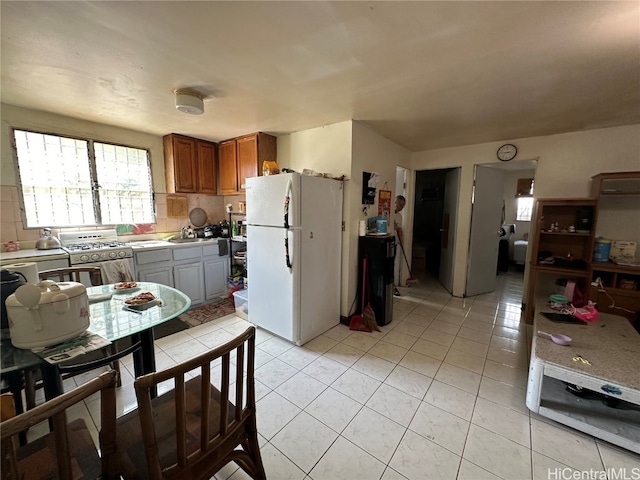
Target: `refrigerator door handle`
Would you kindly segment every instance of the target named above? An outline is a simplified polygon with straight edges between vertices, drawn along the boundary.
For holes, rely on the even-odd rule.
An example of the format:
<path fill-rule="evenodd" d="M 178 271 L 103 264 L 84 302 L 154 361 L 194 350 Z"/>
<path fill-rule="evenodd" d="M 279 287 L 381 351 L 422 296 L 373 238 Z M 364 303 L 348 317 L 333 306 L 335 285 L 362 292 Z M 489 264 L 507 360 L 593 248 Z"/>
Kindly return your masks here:
<path fill-rule="evenodd" d="M 284 228 L 287 229 L 289 228 L 288 216 L 289 214 L 289 207 L 292 187 L 292 183 L 291 178 L 287 184 L 285 193 L 284 210 Z M 288 254 L 288 246 L 287 248 L 287 256 Z"/>
<path fill-rule="evenodd" d="M 285 259 L 287 267 L 291 270 L 292 268 L 292 264 L 290 260 L 289 245 L 288 236 L 288 232 L 286 229 L 285 232 L 284 244 L 285 248 Z"/>

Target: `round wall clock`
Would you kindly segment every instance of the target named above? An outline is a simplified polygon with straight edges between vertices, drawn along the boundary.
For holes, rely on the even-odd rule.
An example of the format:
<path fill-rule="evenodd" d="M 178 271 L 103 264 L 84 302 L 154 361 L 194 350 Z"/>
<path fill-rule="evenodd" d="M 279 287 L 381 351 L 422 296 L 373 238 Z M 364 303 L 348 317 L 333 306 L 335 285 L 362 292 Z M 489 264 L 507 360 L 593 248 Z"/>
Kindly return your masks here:
<path fill-rule="evenodd" d="M 500 147 L 497 151 L 497 156 L 499 160 L 504 161 L 509 161 L 513 159 L 517 154 L 517 149 L 515 145 L 511 144 L 505 144 Z"/>

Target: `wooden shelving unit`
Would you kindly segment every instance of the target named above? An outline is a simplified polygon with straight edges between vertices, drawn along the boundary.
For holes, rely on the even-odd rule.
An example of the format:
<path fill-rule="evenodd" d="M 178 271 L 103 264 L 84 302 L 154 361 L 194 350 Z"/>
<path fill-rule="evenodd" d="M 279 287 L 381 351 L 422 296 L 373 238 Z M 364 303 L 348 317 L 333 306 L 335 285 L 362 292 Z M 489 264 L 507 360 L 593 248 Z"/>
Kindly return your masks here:
<path fill-rule="evenodd" d="M 583 199 L 541 199 L 537 201 L 533 217 L 535 222 L 532 231 L 532 251 L 527 290 L 527 302 L 525 306 L 525 321 L 529 324 L 533 323 L 535 312 L 536 294 L 539 290 L 538 283 L 542 277 L 574 279 L 585 292 L 591 276 L 590 263 L 594 245 L 594 230 L 597 214 L 597 200 L 593 198 Z M 586 225 L 590 230 L 572 231 Z M 587 217 L 588 222 L 581 222 L 581 217 Z"/>
<path fill-rule="evenodd" d="M 596 225 L 598 234 L 610 239 L 623 239 L 640 243 L 640 213 L 637 208 L 640 203 L 640 172 L 614 172 L 598 174 L 592 177 L 592 196 L 598 199 L 599 221 Z M 635 320 L 640 310 L 640 267 L 627 266 L 609 262 L 590 262 L 591 282 L 589 299 L 596 303 L 599 311 L 625 316 L 631 320 Z M 640 252 L 636 252 L 637 258 Z"/>

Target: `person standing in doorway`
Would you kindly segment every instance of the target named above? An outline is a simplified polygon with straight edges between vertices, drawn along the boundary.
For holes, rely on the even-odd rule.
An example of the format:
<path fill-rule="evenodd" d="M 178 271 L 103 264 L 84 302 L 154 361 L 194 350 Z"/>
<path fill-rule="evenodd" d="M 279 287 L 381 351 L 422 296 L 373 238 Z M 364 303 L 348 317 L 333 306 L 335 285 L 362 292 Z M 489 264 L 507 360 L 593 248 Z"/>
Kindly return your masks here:
<path fill-rule="evenodd" d="M 401 195 L 397 195 L 395 201 L 395 208 L 393 220 L 396 240 L 396 244 L 403 246 L 403 236 L 402 223 L 403 217 L 401 213 L 406 203 L 405 197 Z M 400 283 L 400 268 L 401 262 L 396 248 L 396 253 L 394 261 L 394 285 L 393 296 L 400 296 L 400 293 L 397 288 Z"/>

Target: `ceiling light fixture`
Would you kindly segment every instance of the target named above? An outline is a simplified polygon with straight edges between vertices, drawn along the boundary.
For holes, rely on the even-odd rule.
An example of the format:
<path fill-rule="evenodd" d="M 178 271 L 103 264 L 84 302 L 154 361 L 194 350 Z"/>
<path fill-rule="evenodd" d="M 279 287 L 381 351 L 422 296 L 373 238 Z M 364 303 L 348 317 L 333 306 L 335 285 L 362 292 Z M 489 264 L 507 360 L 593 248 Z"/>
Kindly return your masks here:
<path fill-rule="evenodd" d="M 197 115 L 203 114 L 204 110 L 204 104 L 203 100 L 204 96 L 200 93 L 191 89 L 179 89 L 174 91 L 176 108 L 180 111 L 188 114 Z"/>

